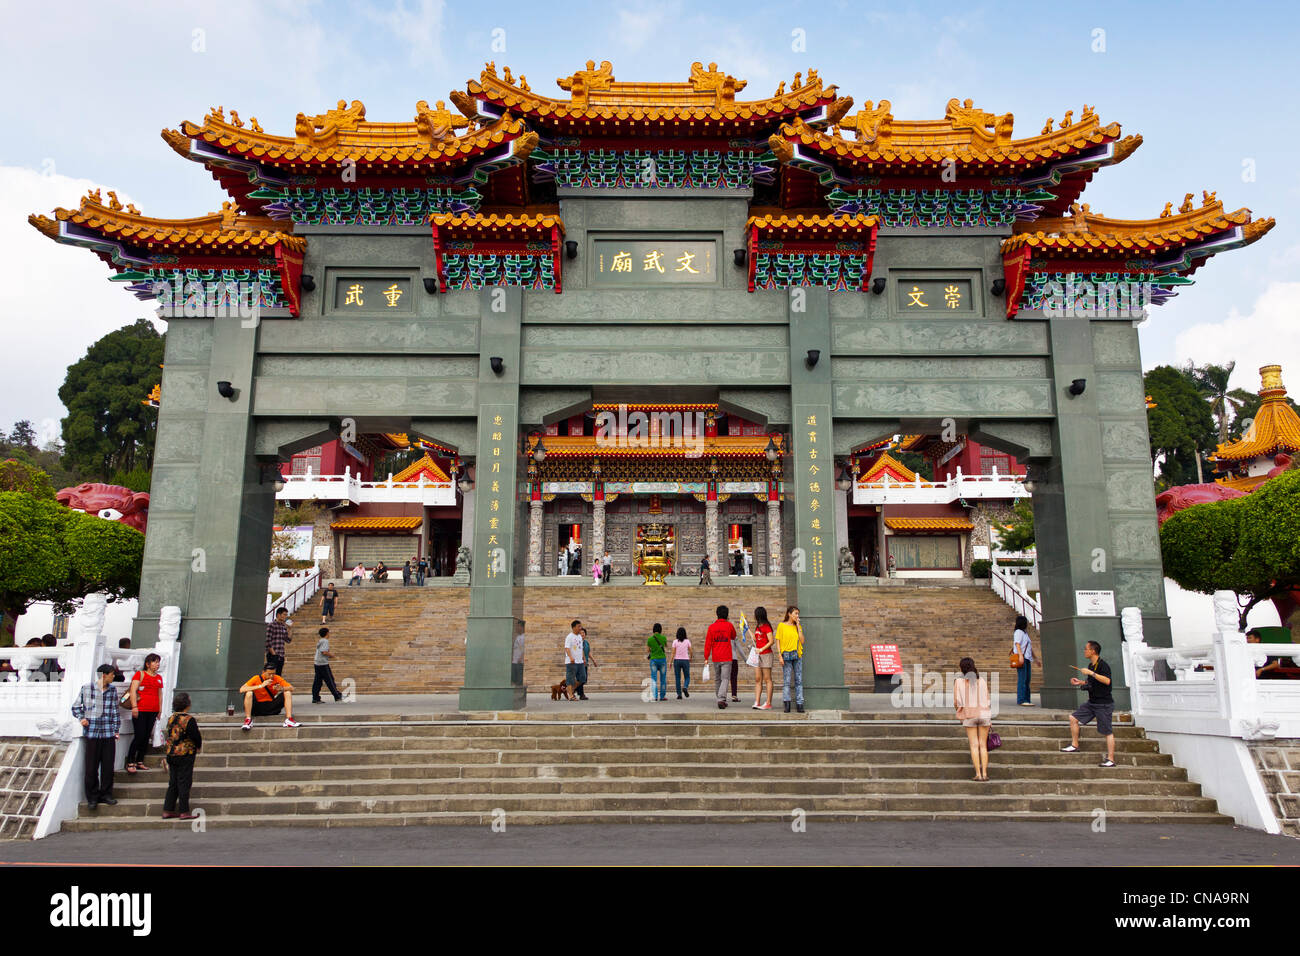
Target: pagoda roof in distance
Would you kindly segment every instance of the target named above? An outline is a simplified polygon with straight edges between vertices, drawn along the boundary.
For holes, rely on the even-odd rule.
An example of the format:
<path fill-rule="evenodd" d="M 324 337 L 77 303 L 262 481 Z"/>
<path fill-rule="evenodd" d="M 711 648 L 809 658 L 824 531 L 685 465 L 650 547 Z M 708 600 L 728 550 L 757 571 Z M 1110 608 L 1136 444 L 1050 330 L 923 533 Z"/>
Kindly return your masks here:
<path fill-rule="evenodd" d="M 437 464 L 429 454 L 425 453 L 421 458 L 413 462 L 397 474 L 392 477 L 392 482 L 417 482 L 423 477 L 426 481 L 440 483 L 448 483 L 451 479 Z"/>
<path fill-rule="evenodd" d="M 1193 208 L 1193 193 L 1187 193 L 1178 211 L 1173 211 L 1173 203 L 1167 203 L 1163 212 L 1157 218 L 1134 220 L 1113 219 L 1092 213 L 1088 204 L 1071 204 L 1071 216 L 1048 218 L 1017 224 L 1017 233 L 1002 243 L 1002 252 L 1007 253 L 1026 247 L 1045 250 L 1118 251 L 1126 252 L 1198 243 L 1213 235 L 1239 226 L 1243 228 L 1244 245 L 1253 242 L 1271 230 L 1276 222 L 1272 218 L 1252 221 L 1250 209 L 1243 208 L 1228 213 L 1213 192 L 1202 191 L 1202 206 Z"/>
<path fill-rule="evenodd" d="M 282 223 L 263 217 L 243 214 L 231 201 L 224 202 L 221 211 L 186 219 L 161 219 L 143 216 L 133 205 L 123 205 L 112 191 L 108 192 L 108 204 L 104 201 L 98 188 L 85 195 L 77 209 L 55 208 L 53 218 L 37 215 L 29 216 L 29 223 L 46 235 L 58 241 L 65 239 L 62 224 L 71 224 L 106 238 L 142 247 L 161 246 L 187 252 L 216 254 L 265 250 L 277 245 L 300 254 L 306 247 L 306 239 L 291 234 Z"/>
<path fill-rule="evenodd" d="M 605 437 L 597 436 L 563 436 L 535 435 L 529 436 L 527 448 L 530 455 L 540 439 L 545 447 L 547 461 L 552 457 L 589 457 L 604 458 L 627 457 L 691 457 L 695 458 L 716 457 L 765 457 L 769 440 L 774 442 L 779 452 L 783 452 L 783 436 L 776 434 L 765 434 L 757 436 L 695 436 L 685 441 L 681 436 L 641 437 L 637 435 Z"/>
<path fill-rule="evenodd" d="M 870 100 L 860 112 L 841 119 L 834 133 L 815 129 L 798 120 L 785 124 L 769 139 L 772 149 L 782 161 L 789 161 L 797 144 L 850 164 L 931 165 L 953 158 L 966 165 L 1035 166 L 1119 140 L 1115 155 L 1109 161 L 1118 163 L 1141 144 L 1141 136 L 1131 136 L 1121 140 L 1121 127 L 1117 122 L 1103 126 L 1091 107 L 1085 105 L 1079 120 L 1073 120 L 1073 111 L 1068 111 L 1057 129 L 1050 118 L 1040 134 L 1013 140 L 1013 114 L 992 114 L 974 107 L 970 98 L 961 103 L 955 98 L 949 100 L 943 120 L 901 121 L 893 119 L 891 102 L 882 99 L 875 107 Z M 852 139 L 845 137 L 846 131 L 854 134 Z"/>
<path fill-rule="evenodd" d="M 1281 452 L 1293 453 L 1300 452 L 1300 418 L 1285 400 L 1287 392 L 1282 382 L 1281 365 L 1268 365 L 1260 369 L 1262 384 L 1259 393 L 1262 400 L 1251 425 L 1238 440 L 1218 445 L 1211 458 L 1216 461 L 1231 462 L 1245 461 L 1266 456 L 1271 457 Z"/>
<path fill-rule="evenodd" d="M 468 118 L 479 119 L 506 111 L 526 116 L 543 125 L 561 125 L 571 128 L 621 129 L 631 132 L 654 126 L 670 126 L 700 131 L 771 127 L 779 121 L 806 114 L 813 123 L 837 122 L 852 106 L 852 98 L 837 96 L 835 85 L 826 86 L 814 68 L 797 74 L 788 92 L 784 80 L 770 97 L 746 101 L 735 98 L 749 84 L 717 69 L 717 64 L 693 63 L 685 82 L 617 82 L 611 62 L 588 60 L 585 68 L 555 80 L 559 87 L 570 94 L 568 99 L 549 98 L 533 91 L 524 76 L 514 77 L 507 66 L 499 75 L 494 61 L 487 63 L 478 80 L 469 80 L 465 92 L 453 91 L 449 97 Z"/>

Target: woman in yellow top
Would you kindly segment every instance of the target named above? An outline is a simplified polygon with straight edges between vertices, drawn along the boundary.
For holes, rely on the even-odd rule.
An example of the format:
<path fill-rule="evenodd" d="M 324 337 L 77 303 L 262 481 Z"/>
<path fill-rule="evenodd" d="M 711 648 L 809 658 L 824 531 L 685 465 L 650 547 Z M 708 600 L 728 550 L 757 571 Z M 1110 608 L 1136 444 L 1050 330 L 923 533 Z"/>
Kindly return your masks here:
<path fill-rule="evenodd" d="M 789 714 L 791 705 L 791 688 L 794 687 L 797 712 L 804 713 L 804 705 L 802 670 L 802 658 L 804 647 L 804 636 L 799 620 L 799 610 L 797 606 L 792 605 L 787 608 L 783 621 L 777 626 L 776 635 L 783 664 L 783 695 L 784 711 Z"/>

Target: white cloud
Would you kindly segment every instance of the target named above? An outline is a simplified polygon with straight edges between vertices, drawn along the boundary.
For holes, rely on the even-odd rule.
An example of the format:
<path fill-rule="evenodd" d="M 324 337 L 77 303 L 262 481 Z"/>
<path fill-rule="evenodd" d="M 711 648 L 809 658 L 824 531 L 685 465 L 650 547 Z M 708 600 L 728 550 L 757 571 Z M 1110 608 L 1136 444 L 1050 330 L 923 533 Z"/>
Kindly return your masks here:
<path fill-rule="evenodd" d="M 1260 388 L 1258 369 L 1267 364 L 1283 364 L 1284 381 L 1291 378 L 1293 390 L 1300 394 L 1300 323 L 1295 322 L 1296 303 L 1300 301 L 1300 282 L 1276 282 L 1269 284 L 1254 302 L 1251 311 L 1244 315 L 1234 308 L 1222 322 L 1198 324 L 1176 335 L 1175 353 L 1191 359 L 1195 364 L 1237 362 L 1230 384 L 1254 392 Z"/>
<path fill-rule="evenodd" d="M 56 206 L 75 208 L 81 196 L 103 184 L 56 175 L 45 175 L 28 168 L 0 166 L 0 260 L 5 261 L 8 281 L 0 284 L 0 333 L 4 342 L 5 374 L 0 376 L 0 428 L 8 428 L 14 420 L 29 419 L 40 424 L 41 441 L 57 436 L 57 421 L 66 413 L 57 396 L 68 366 L 82 357 L 89 345 L 104 335 L 141 317 L 153 318 L 151 305 L 137 300 L 121 286 L 107 282 L 112 271 L 93 253 L 57 244 L 27 224 L 27 216 L 35 211 L 46 215 Z M 119 193 L 122 202 L 131 198 Z"/>
<path fill-rule="evenodd" d="M 415 67 L 441 65 L 445 6 L 444 0 L 417 0 L 413 9 L 408 9 L 405 0 L 398 0 L 390 11 L 367 10 L 368 14 L 377 21 L 387 26 L 399 42 L 409 48 L 409 63 Z"/>

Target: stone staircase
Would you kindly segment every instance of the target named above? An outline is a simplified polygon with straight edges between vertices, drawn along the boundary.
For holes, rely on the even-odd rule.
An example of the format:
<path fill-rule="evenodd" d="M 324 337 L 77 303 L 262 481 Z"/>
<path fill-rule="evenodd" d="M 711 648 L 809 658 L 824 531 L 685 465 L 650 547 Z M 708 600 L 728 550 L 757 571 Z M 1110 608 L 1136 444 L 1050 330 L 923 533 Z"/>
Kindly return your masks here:
<path fill-rule="evenodd" d="M 649 588 L 572 586 L 524 588 L 523 617 L 527 623 L 525 682 L 536 692 L 560 680 L 564 674 L 563 639 L 575 617 L 586 625 L 598 667 L 589 669 L 589 691 L 603 693 L 640 690 L 649 673 L 644 642 L 657 621 L 670 638 L 683 625 L 694 644 L 693 679 L 698 680 L 706 629 L 718 604 L 727 604 L 736 623 L 742 610 L 752 623 L 756 606 L 764 606 L 775 623 L 788 603 L 785 586 L 738 586 Z M 337 680 L 353 679 L 359 693 L 455 693 L 463 682 L 468 589 L 444 587 L 341 587 L 330 637 Z M 1013 692 L 1016 672 L 1007 665 L 1015 614 L 987 588 L 912 584 L 880 587 L 846 586 L 840 589 L 845 645 L 845 678 L 851 690 L 870 690 L 873 684 L 869 644 L 898 642 L 906 669 L 920 663 L 924 671 L 956 671 L 959 658 L 972 655 L 982 672 L 997 671 L 1002 692 Z M 285 676 L 305 699 L 313 677 L 312 661 L 320 610 L 314 605 L 296 612 L 295 639 L 288 647 Z M 741 667 L 741 682 L 752 681 L 752 670 Z M 780 667 L 773 676 L 779 686 Z"/>
<path fill-rule="evenodd" d="M 1085 740 L 1085 752 L 1061 755 L 1057 748 L 1069 737 L 1063 720 L 998 720 L 1005 745 L 991 756 L 990 783 L 973 782 L 965 737 L 945 714 L 902 719 L 871 714 L 735 716 L 637 713 L 588 719 L 535 715 L 483 720 L 457 715 L 431 717 L 363 716 L 340 723 L 309 717 L 298 730 L 285 730 L 269 718 L 243 734 L 234 719 L 203 717 L 205 746 L 196 769 L 192 806 L 203 809 L 205 827 L 267 826 L 488 825 L 503 814 L 506 824 L 611 823 L 790 821 L 798 809 L 811 821 L 945 820 L 950 821 L 1034 820 L 1090 824 L 1104 810 L 1107 823 L 1227 823 L 1210 798 L 1133 726 L 1117 726 L 1117 768 L 1101 769 L 1096 735 Z M 171 826 L 160 819 L 167 774 L 156 770 L 131 777 L 120 773 L 114 790 L 119 802 L 65 824 L 68 831 Z"/>
<path fill-rule="evenodd" d="M 67 749 L 67 745 L 34 738 L 17 737 L 0 741 L 0 839 L 31 839 L 34 833 Z"/>

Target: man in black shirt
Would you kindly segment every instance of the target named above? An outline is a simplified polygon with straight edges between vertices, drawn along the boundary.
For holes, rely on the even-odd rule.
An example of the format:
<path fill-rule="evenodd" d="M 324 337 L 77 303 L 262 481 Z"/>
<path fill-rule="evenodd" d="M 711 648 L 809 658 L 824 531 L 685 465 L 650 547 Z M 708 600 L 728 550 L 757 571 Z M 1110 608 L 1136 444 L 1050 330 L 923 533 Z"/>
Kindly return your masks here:
<path fill-rule="evenodd" d="M 1099 766 L 1107 768 L 1114 767 L 1115 740 L 1112 726 L 1113 702 L 1111 672 L 1110 666 L 1100 658 L 1100 644 L 1089 640 L 1085 646 L 1085 654 L 1090 666 L 1078 670 L 1087 677 L 1085 681 L 1072 676 L 1070 684 L 1088 690 L 1088 699 L 1070 716 L 1071 744 L 1060 749 L 1066 753 L 1078 752 L 1080 726 L 1096 719 L 1098 732 L 1106 738 L 1107 754 Z"/>

